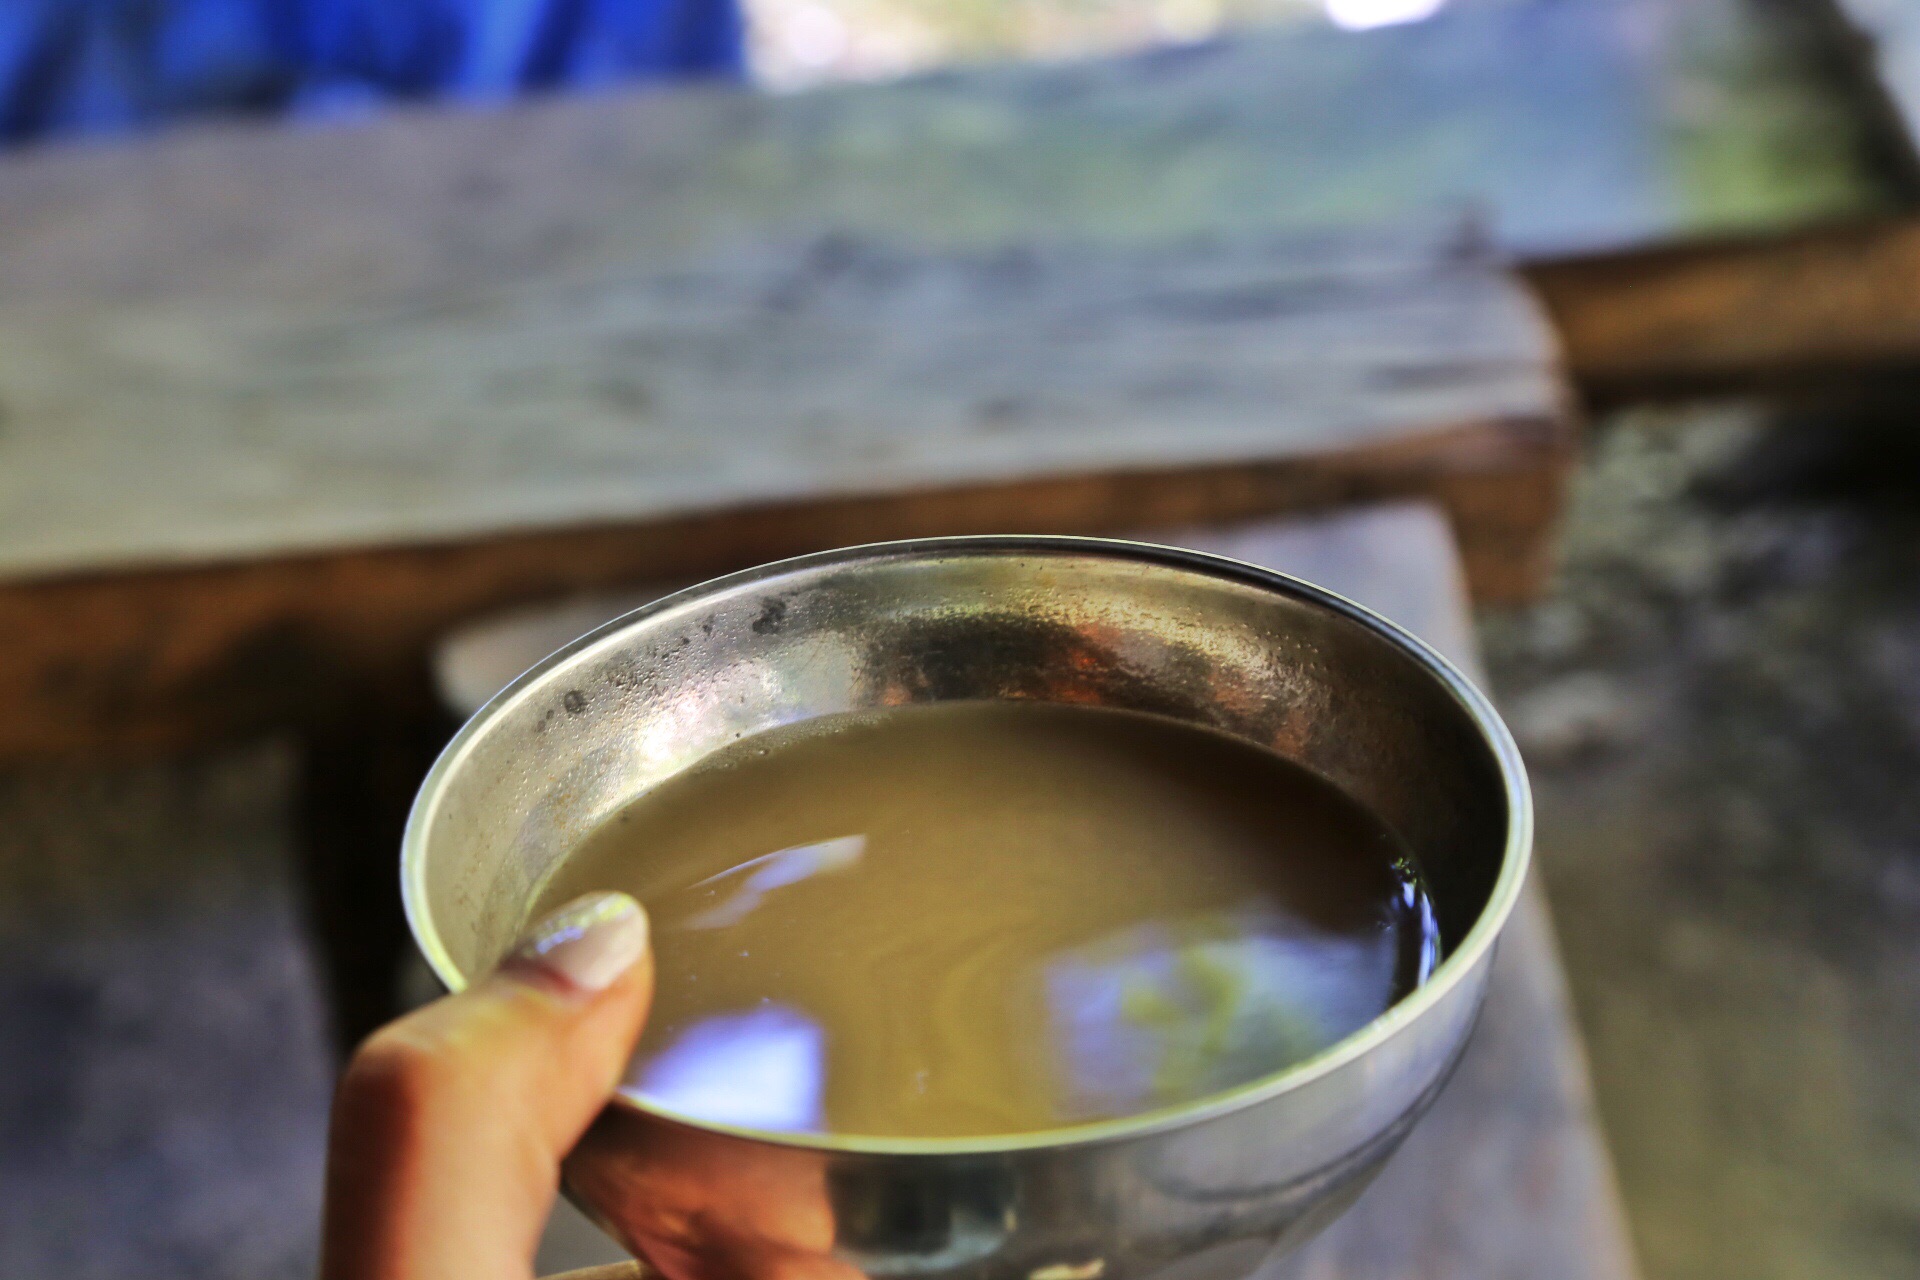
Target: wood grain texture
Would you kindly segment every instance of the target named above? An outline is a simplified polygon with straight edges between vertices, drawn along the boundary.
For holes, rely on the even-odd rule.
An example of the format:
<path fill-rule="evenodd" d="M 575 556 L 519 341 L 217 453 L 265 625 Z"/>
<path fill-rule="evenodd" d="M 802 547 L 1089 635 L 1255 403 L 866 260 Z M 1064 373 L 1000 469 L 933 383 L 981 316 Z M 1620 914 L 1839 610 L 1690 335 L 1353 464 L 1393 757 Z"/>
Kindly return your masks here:
<path fill-rule="evenodd" d="M 1307 273 L 1205 284 L 1212 320 L 1167 304 L 1169 244 L 1242 244 L 1331 224 L 1438 217 L 1503 247 L 1560 252 L 1709 230 L 1787 226 L 1876 204 L 1845 120 L 1771 27 L 1736 0 L 1454 5 L 1435 20 L 1382 32 L 1261 35 L 1068 66 L 987 68 L 780 98 L 710 90 L 611 94 L 483 112 L 402 111 L 363 127 L 298 131 L 236 127 L 0 159 L 0 575 L 0 754 L 149 750 L 306 718 L 355 699 L 425 703 L 425 646 L 470 613 L 558 590 L 707 572 L 850 540 L 987 529 L 1097 531 L 1410 494 L 1437 495 L 1452 515 L 1477 595 L 1510 599 L 1538 583 L 1568 440 L 1531 337 L 1503 357 L 1412 361 L 1376 333 L 1458 352 L 1525 312 L 1516 302 L 1345 308 Z M 997 328 L 980 297 L 1026 270 L 1011 246 L 1037 256 L 1039 287 Z M 1063 338 L 1094 301 L 1127 321 L 1108 359 L 1104 342 Z M 1426 283 L 1426 297 L 1501 289 L 1456 261 Z M 859 292 L 891 254 L 907 278 L 867 317 Z"/>
<path fill-rule="evenodd" d="M 1563 343 L 1570 374 L 1586 395 L 1600 401 L 1730 390 L 1750 391 L 1839 388 L 1863 374 L 1909 371 L 1920 364 L 1920 219 L 1896 218 L 1818 228 L 1780 237 L 1665 247 L 1635 252 L 1530 264 L 1526 269 Z"/>
<path fill-rule="evenodd" d="M 1475 590 L 1490 600 L 1521 597 L 1539 584 L 1572 440 L 1551 343 L 1537 314 L 1512 280 L 1444 243 L 1320 238 L 1298 243 L 956 257 L 899 254 L 839 242 L 666 277 L 518 291 L 394 313 L 129 308 L 77 328 L 17 326 L 0 349 L 0 392 L 14 407 L 0 465 L 0 564 L 0 754 L 139 753 L 336 715 L 357 700 L 389 718 L 430 703 L 425 657 L 436 635 L 472 614 L 556 592 L 717 573 L 780 556 L 882 538 L 990 531 L 1106 532 L 1150 522 L 1191 523 L 1421 494 L 1444 503 L 1465 543 Z"/>
<path fill-rule="evenodd" d="M 1849 136 L 1854 122 L 1804 65 L 1792 33 L 1748 0 L 1494 0 L 1450 5 L 1429 21 L 1364 33 L 1298 29 L 1063 65 L 968 68 L 897 83 L 774 96 L 715 90 L 643 90 L 537 101 L 491 111 L 405 110 L 360 126 L 300 130 L 239 126 L 185 130 L 158 141 L 46 151 L 0 160 L 0 307 L 171 296 L 272 297 L 321 305 L 555 276 L 585 280 L 827 233 L 875 236 L 926 246 L 990 248 L 1053 238 L 1136 245 L 1196 234 L 1249 235 L 1471 214 L 1504 249 L 1562 254 L 1860 213 L 1880 200 Z"/>
<path fill-rule="evenodd" d="M 443 293 L 395 308 L 135 302 L 76 318 L 0 315 L 0 399 L 9 409 L 0 447 L 0 578 L 241 560 L 355 547 L 417 545 L 597 523 L 645 523 L 726 510 L 1095 475 L 1153 474 L 1364 453 L 1373 446 L 1550 432 L 1564 419 L 1553 336 L 1522 286 L 1445 237 L 1323 235 L 1257 242 L 1198 242 L 1144 251 L 1027 247 L 980 255 L 928 255 L 840 237 L 627 277 Z"/>
<path fill-rule="evenodd" d="M 1545 530 L 1558 507 L 1568 454 L 1564 436 L 1544 431 L 1515 458 L 1505 440 L 1473 434 L 1470 448 L 1434 450 L 1428 442 L 1349 457 L 1166 475 L 1126 475 L 727 512 L 658 523 L 500 537 L 458 545 L 322 554 L 227 566 L 48 579 L 0 586 L 0 759 L 49 755 L 140 756 L 283 725 L 333 718 L 345 699 L 378 699 L 389 716 L 429 705 L 426 655 L 438 635 L 465 619 L 515 602 L 648 580 L 703 577 L 786 555 L 887 538 L 979 532 L 1115 532 L 1143 520 L 1185 524 L 1414 494 L 1439 494 L 1477 555 L 1467 561 L 1488 599 L 1515 599 L 1538 587 L 1546 561 Z"/>
<path fill-rule="evenodd" d="M 1920 365 L 1920 219 L 1909 215 L 1835 220 L 1765 236 L 1731 237 L 1537 261 L 1525 271 L 1552 317 L 1574 379 L 1591 400 L 1602 401 L 1720 391 L 1838 390 L 1862 375 L 1909 373 Z M 1911 200 L 1920 184 L 1915 142 L 1920 136 L 1920 9 L 1902 0 L 1803 0 L 1797 22 L 1827 49 L 1822 59 L 1834 81 L 1848 81 L 1845 92 L 1879 156 L 1883 185 Z"/>

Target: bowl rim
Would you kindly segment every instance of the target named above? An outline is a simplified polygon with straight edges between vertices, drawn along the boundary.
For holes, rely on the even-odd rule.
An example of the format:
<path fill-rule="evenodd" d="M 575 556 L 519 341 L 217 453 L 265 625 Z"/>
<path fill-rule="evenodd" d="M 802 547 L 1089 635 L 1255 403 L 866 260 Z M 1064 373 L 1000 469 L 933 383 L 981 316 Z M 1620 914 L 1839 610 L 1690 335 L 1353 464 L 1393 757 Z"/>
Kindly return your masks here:
<path fill-rule="evenodd" d="M 750 1141 L 831 1153 L 907 1156 L 987 1155 L 1115 1141 L 1200 1124 L 1291 1093 L 1356 1061 L 1409 1028 L 1476 972 L 1492 952 L 1520 897 L 1532 853 L 1534 813 L 1525 766 L 1511 734 L 1485 695 L 1454 664 L 1413 633 L 1353 600 L 1299 578 L 1231 557 L 1137 540 L 1085 536 L 1005 534 L 923 538 L 856 545 L 778 560 L 687 586 L 609 621 L 545 656 L 500 691 L 465 722 L 440 754 L 416 793 L 401 842 L 401 896 L 410 932 L 436 976 L 453 994 L 470 982 L 448 953 L 433 922 L 424 880 L 430 820 L 453 777 L 492 723 L 574 657 L 655 616 L 715 594 L 813 569 L 871 561 L 977 554 L 1090 556 L 1174 568 L 1272 591 L 1336 613 L 1378 634 L 1436 678 L 1478 731 L 1499 772 L 1508 814 L 1499 871 L 1485 904 L 1465 936 L 1426 981 L 1366 1024 L 1309 1058 L 1243 1084 L 1184 1103 L 1118 1117 L 1023 1133 L 936 1138 L 843 1135 L 767 1130 L 701 1120 L 618 1091 L 608 1104 L 691 1129 Z"/>

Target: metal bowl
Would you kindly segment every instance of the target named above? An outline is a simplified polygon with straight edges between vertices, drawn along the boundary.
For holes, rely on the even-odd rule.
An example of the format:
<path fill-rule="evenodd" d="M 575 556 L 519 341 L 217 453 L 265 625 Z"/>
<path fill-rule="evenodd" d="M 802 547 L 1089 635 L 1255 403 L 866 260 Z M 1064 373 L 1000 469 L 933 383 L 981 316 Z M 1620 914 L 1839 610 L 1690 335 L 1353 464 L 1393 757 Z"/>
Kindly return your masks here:
<path fill-rule="evenodd" d="M 1127 708 L 1213 727 L 1270 748 L 1332 780 L 1388 820 L 1419 857 L 1435 905 L 1446 957 L 1432 977 L 1378 1018 L 1317 1056 L 1263 1079 L 1179 1108 L 1003 1139 L 840 1139 L 689 1123 L 622 1096 L 608 1107 L 566 1164 L 568 1190 L 615 1237 L 674 1280 L 768 1280 L 768 1276 L 973 1277 L 1015 1280 L 1238 1280 L 1326 1224 L 1357 1195 L 1442 1087 L 1476 1020 L 1496 939 L 1516 900 L 1530 853 L 1531 807 L 1518 753 L 1490 705 L 1454 668 L 1415 638 L 1347 600 L 1285 576 L 1219 557 L 1141 544 L 1075 538 L 981 537 L 894 543 L 807 556 L 718 579 L 649 604 L 551 655 L 494 699 L 451 743 L 423 785 L 404 838 L 403 885 L 412 930 L 438 975 L 454 990 L 493 965 L 519 933 L 547 874 L 601 821 L 642 791 L 744 735 L 812 717 L 917 701 L 1022 698 Z"/>

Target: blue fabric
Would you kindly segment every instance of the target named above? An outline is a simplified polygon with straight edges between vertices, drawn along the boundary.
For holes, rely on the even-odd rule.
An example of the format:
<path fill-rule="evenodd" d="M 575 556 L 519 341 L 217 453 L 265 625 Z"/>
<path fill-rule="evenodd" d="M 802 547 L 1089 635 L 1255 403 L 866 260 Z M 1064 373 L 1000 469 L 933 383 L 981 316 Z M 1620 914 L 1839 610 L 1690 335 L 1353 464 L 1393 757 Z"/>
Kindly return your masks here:
<path fill-rule="evenodd" d="M 51 135 L 122 131 L 188 115 L 238 112 L 326 114 L 397 98 L 501 99 L 528 92 L 652 78 L 737 77 L 742 74 L 742 22 L 737 0 L 0 0 L 0 145 Z"/>

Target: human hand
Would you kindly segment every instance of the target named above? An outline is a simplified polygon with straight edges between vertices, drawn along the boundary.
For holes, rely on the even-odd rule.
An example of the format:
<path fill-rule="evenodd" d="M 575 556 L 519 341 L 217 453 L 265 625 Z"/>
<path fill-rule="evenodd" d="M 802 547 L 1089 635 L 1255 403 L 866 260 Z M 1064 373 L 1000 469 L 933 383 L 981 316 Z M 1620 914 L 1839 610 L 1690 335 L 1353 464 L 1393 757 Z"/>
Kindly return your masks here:
<path fill-rule="evenodd" d="M 599 893 L 579 898 L 537 924 L 493 973 L 467 990 L 427 1005 L 378 1031 L 353 1056 L 336 1095 L 331 1128 L 320 1280 L 529 1280 L 537 1244 L 558 1190 L 560 1163 L 612 1095 L 637 1041 L 651 1001 L 654 975 L 646 917 L 639 904 L 625 894 Z"/>

